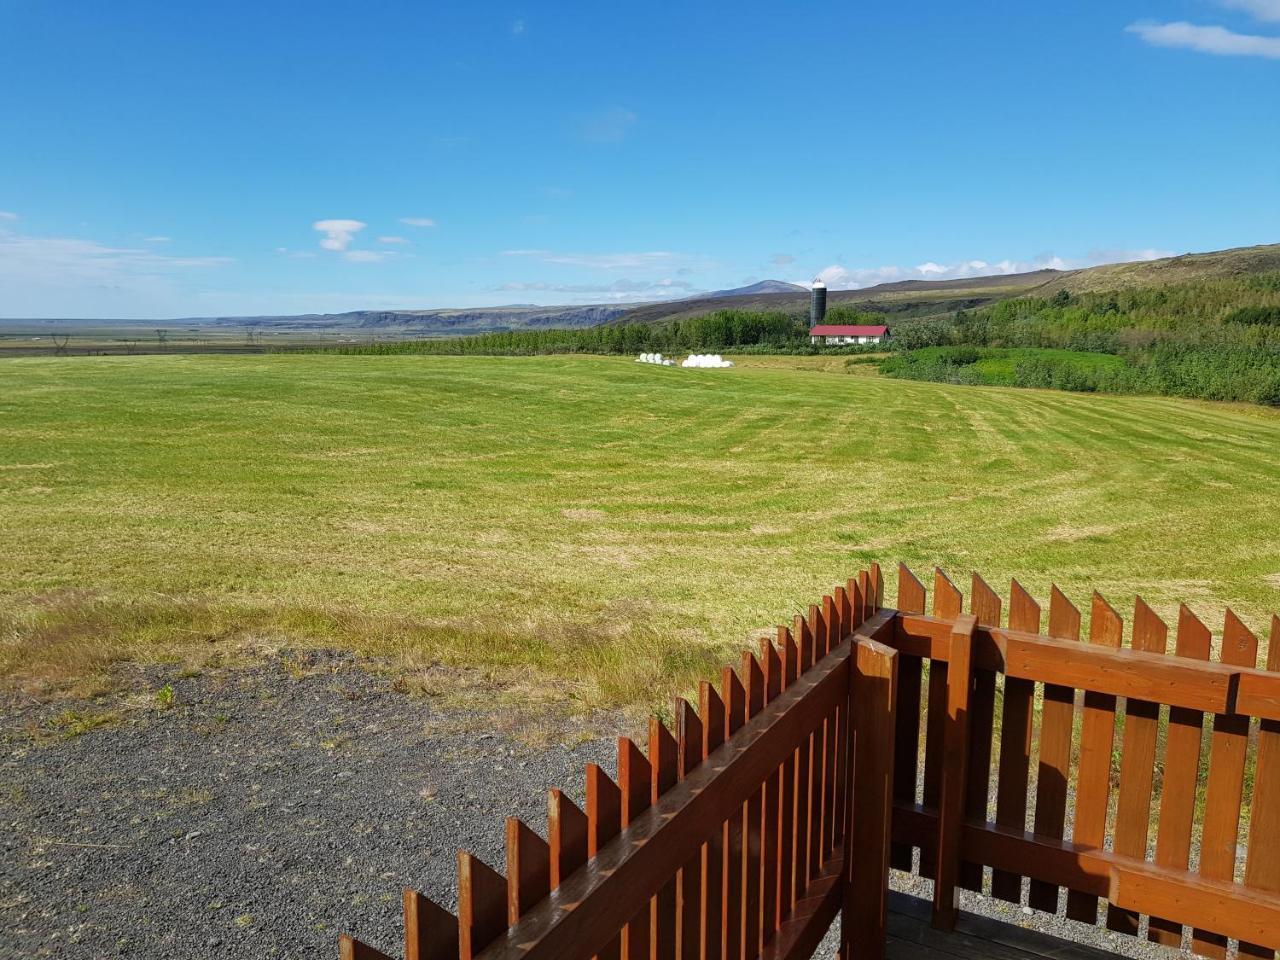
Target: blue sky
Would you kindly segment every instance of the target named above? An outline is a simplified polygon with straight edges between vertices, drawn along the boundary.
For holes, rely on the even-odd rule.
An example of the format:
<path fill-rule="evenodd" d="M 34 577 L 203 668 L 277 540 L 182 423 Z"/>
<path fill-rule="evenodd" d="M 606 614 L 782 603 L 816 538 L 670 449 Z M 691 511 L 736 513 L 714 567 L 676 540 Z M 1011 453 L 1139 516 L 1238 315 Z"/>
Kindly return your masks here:
<path fill-rule="evenodd" d="M 669 3 L 188 2 L 0 0 L 0 316 L 160 317 L 656 299 L 772 278 L 804 281 L 820 272 L 835 287 L 1147 256 L 1280 241 L 1280 0 L 1084 0 L 1074 3 Z"/>

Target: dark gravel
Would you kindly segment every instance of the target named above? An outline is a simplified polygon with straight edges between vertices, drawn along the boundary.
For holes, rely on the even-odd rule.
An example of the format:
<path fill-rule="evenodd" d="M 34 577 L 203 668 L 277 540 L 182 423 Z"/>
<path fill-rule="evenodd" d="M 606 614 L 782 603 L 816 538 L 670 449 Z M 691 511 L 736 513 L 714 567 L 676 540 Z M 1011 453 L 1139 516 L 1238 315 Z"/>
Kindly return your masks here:
<path fill-rule="evenodd" d="M 433 692 L 467 688 L 468 698 L 411 695 L 343 654 L 291 654 L 256 666 L 183 677 L 174 669 L 126 668 L 119 692 L 91 702 L 34 703 L 0 693 L 0 958 L 56 957 L 74 960 L 122 956 L 166 960 L 336 956 L 337 933 L 347 931 L 395 956 L 401 956 L 400 892 L 411 886 L 453 909 L 455 850 L 468 848 L 494 867 L 503 866 L 503 820 L 511 814 L 544 831 L 546 788 L 560 786 L 581 803 L 584 763 L 594 760 L 613 772 L 612 733 L 624 726 L 616 715 L 583 719 L 549 714 L 547 704 L 513 702 L 512 690 L 478 688 L 474 677 L 431 676 L 417 686 Z M 964 909 L 1143 960 L 1167 954 L 1145 942 L 965 893 Z M 931 885 L 917 877 L 895 873 L 893 887 L 928 899 Z M 834 956 L 834 931 L 816 957 Z"/>
<path fill-rule="evenodd" d="M 453 908 L 455 851 L 464 846 L 501 868 L 503 820 L 513 814 L 544 830 L 546 788 L 557 785 L 580 797 L 584 761 L 613 766 L 611 742 L 599 736 L 615 718 L 597 718 L 591 727 L 561 719 L 556 731 L 583 741 L 578 747 L 531 742 L 518 731 L 494 732 L 498 717 L 438 707 L 429 697 L 404 695 L 344 657 L 312 654 L 300 659 L 188 678 L 161 670 L 139 670 L 128 678 L 130 691 L 89 704 L 37 704 L 5 699 L 0 774 L 0 822 L 4 827 L 0 865 L 0 956 L 187 958 L 334 956 L 340 930 L 400 956 L 402 888 L 414 887 Z M 114 721 L 79 734 L 88 717 L 118 714 Z"/>

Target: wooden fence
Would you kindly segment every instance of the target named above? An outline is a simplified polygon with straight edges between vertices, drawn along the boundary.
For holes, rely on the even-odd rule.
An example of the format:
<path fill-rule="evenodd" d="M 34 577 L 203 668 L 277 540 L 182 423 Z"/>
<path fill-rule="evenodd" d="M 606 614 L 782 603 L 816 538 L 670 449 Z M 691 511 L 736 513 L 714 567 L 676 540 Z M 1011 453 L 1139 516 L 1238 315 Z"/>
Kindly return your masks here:
<path fill-rule="evenodd" d="M 1266 670 L 1256 669 L 1257 639 L 1228 611 L 1219 662 L 1209 662 L 1211 633 L 1184 606 L 1169 657 L 1166 627 L 1139 598 L 1126 649 L 1121 617 L 1098 595 L 1093 597 L 1088 643 L 1080 643 L 1081 614 L 1054 588 L 1044 635 L 1041 607 L 1014 581 L 1003 627 L 1001 599 L 975 574 L 968 614 L 960 591 L 938 570 L 930 616 L 924 586 L 904 567 L 899 569 L 897 609 L 886 608 L 881 573 L 875 565 L 833 592 L 723 674 L 718 688 L 703 682 L 697 707 L 678 699 L 673 730 L 651 717 L 646 752 L 626 737 L 618 740 L 617 782 L 596 765 L 586 767 L 585 813 L 560 791 L 550 791 L 546 839 L 514 817 L 506 823 L 506 877 L 470 854 L 459 853 L 457 916 L 413 890 L 404 896 L 405 960 L 796 959 L 811 956 L 838 912 L 842 957 L 881 957 L 890 866 L 933 879 L 933 924 L 944 931 L 955 924 L 958 890 L 986 890 L 994 897 L 1176 947 L 1187 937 L 1194 953 L 1272 958 L 1280 944 L 1280 624 L 1273 618 Z M 345 960 L 384 960 L 380 951 L 344 935 L 340 953 Z"/>

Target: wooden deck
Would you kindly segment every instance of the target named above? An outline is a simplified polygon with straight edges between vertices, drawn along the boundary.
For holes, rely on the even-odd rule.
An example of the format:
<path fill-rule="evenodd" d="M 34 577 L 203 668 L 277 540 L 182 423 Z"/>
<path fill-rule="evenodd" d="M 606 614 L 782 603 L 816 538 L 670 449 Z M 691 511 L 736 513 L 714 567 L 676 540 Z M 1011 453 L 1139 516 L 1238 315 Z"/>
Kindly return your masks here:
<path fill-rule="evenodd" d="M 989 918 L 961 912 L 954 933 L 943 933 L 930 927 L 930 904 L 923 900 L 896 892 L 890 893 L 886 960 L 1021 960 L 1113 960 L 1117 955 Z"/>

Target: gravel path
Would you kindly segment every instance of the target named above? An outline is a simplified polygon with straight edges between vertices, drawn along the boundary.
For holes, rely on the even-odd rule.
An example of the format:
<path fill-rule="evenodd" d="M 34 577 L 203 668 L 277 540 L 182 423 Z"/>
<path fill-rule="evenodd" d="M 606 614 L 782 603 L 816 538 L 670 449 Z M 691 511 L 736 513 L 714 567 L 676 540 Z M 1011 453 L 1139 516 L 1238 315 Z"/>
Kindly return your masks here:
<path fill-rule="evenodd" d="M 549 785 L 580 791 L 584 761 L 612 764 L 611 742 L 585 727 L 582 746 L 531 746 L 516 734 L 493 734 L 482 716 L 437 710 L 430 699 L 394 693 L 387 680 L 366 673 L 344 658 L 313 654 L 300 660 L 192 678 L 150 669 L 131 677 L 134 698 L 117 696 L 93 705 L 2 703 L 4 744 L 0 778 L 0 823 L 5 825 L 0 873 L 0 955 L 77 958 L 335 957 L 337 933 L 348 931 L 399 956 L 401 889 L 410 885 L 453 907 L 454 852 L 465 845 L 495 867 L 502 864 L 503 819 L 513 813 L 541 827 Z M 117 721 L 78 733 L 108 709 L 121 712 Z"/>
<path fill-rule="evenodd" d="M 0 697 L 0 824 L 5 828 L 0 866 L 0 957 L 56 957 L 74 960 L 124 956 L 150 960 L 336 956 L 336 935 L 342 930 L 400 956 L 402 888 L 412 887 L 454 907 L 454 851 L 465 846 L 496 867 L 504 864 L 502 821 L 513 813 L 542 830 L 547 787 L 560 786 L 581 802 L 583 763 L 594 760 L 613 771 L 612 737 L 624 724 L 620 717 L 547 718 L 545 706 L 483 712 L 405 692 L 342 655 L 306 652 L 251 667 L 184 677 L 171 669 L 131 669 L 124 678 L 127 690 L 90 703 L 40 704 Z M 1148 943 L 965 893 L 963 909 L 1140 959 L 1172 955 Z M 893 887 L 928 899 L 930 883 L 896 873 Z M 430 678 L 429 691 L 451 688 L 448 676 Z M 831 935 L 817 957 L 834 955 Z"/>

